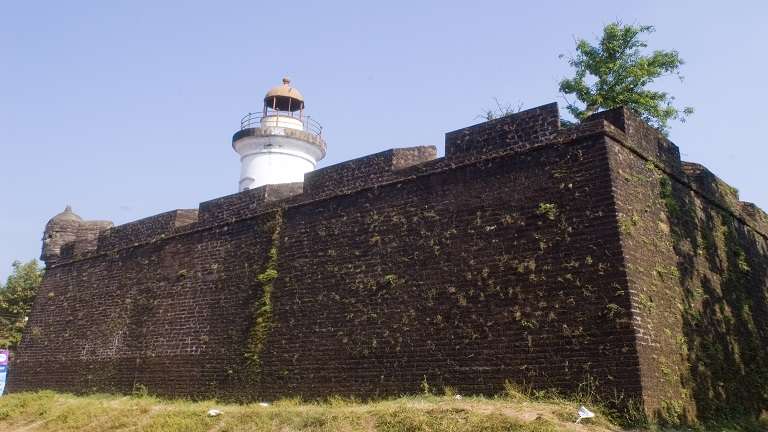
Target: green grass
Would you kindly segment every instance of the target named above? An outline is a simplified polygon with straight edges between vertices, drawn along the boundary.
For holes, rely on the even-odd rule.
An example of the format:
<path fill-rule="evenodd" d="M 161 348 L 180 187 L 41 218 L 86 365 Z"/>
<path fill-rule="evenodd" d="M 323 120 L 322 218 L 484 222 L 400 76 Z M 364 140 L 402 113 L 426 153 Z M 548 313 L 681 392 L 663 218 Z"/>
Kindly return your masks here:
<path fill-rule="evenodd" d="M 255 431 L 374 431 L 391 432 L 446 431 L 450 432 L 517 431 L 525 432 L 574 431 L 596 432 L 624 430 L 609 421 L 597 407 L 598 417 L 574 425 L 578 403 L 562 399 L 535 400 L 525 395 L 511 393 L 499 398 L 467 397 L 457 400 L 450 392 L 445 396 L 416 396 L 364 403 L 334 397 L 322 402 L 304 402 L 297 399 L 278 400 L 266 408 L 257 404 L 235 404 L 207 401 L 166 400 L 149 396 L 92 395 L 82 396 L 43 391 L 0 396 L 0 431 L 48 431 L 173 431 L 196 432 Z M 219 417 L 208 417 L 207 412 L 211 407 L 224 412 Z M 717 430 L 745 430 L 722 424 Z"/>

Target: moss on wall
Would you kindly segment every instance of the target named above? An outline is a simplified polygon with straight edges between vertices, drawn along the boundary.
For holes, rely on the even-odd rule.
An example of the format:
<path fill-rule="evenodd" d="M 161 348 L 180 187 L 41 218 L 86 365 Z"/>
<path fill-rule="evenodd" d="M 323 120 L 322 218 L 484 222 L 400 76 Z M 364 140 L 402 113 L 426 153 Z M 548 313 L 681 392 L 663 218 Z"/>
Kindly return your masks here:
<path fill-rule="evenodd" d="M 768 326 L 768 244 L 765 237 L 745 224 L 729 206 L 733 191 L 712 175 L 687 179 L 682 173 L 671 176 L 674 166 L 651 162 L 623 146 L 613 146 L 612 163 L 618 184 L 617 207 L 631 288 L 633 292 L 634 318 L 637 326 L 647 408 L 660 420 L 671 423 L 692 418 L 718 419 L 724 415 L 739 416 L 756 416 L 768 406 Z M 708 191 L 708 197 L 693 189 Z"/>
<path fill-rule="evenodd" d="M 278 251 L 284 210 L 280 209 L 274 215 L 272 242 L 268 252 L 268 259 L 262 271 L 257 276 L 259 295 L 253 307 L 253 324 L 249 334 L 249 338 L 247 342 L 245 356 L 247 361 L 248 371 L 251 378 L 257 381 L 260 379 L 261 367 L 261 355 L 264 349 L 265 343 L 273 324 L 272 315 L 273 310 L 272 299 L 273 283 L 278 276 Z"/>
<path fill-rule="evenodd" d="M 673 240 L 684 298 L 682 312 L 685 343 L 680 352 L 685 355 L 688 374 L 685 384 L 691 394 L 702 417 L 727 413 L 734 415 L 757 415 L 768 406 L 768 354 L 764 348 L 768 340 L 768 316 L 766 312 L 768 293 L 766 270 L 765 238 L 754 232 L 729 213 L 713 206 L 692 194 L 690 190 L 678 186 L 673 189 L 667 208 L 669 218 L 675 228 Z"/>

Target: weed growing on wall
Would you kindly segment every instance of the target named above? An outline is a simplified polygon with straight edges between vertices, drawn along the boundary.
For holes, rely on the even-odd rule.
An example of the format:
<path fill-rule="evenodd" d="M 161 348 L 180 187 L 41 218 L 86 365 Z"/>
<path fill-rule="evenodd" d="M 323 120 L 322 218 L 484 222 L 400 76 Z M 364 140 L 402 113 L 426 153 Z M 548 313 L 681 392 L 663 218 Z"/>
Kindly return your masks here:
<path fill-rule="evenodd" d="M 282 210 L 276 211 L 275 221 L 275 225 L 272 237 L 272 243 L 268 253 L 268 260 L 264 267 L 263 271 L 257 275 L 257 280 L 261 289 L 261 295 L 255 304 L 254 319 L 253 327 L 250 332 L 246 353 L 246 357 L 250 371 L 258 376 L 261 371 L 261 357 L 266 339 L 272 326 L 272 304 L 271 297 L 273 289 L 273 283 L 278 275 L 277 267 L 278 257 L 278 247 L 282 222 Z"/>
<path fill-rule="evenodd" d="M 555 220 L 559 212 L 557 205 L 553 203 L 540 203 L 537 209 L 537 214 L 544 216 L 550 220 Z"/>

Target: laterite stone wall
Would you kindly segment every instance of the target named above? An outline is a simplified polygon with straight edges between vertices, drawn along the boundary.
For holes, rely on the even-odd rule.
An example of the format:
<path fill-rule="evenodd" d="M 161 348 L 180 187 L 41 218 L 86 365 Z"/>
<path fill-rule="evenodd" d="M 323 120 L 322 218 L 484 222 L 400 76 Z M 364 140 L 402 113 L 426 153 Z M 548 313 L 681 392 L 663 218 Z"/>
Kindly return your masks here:
<path fill-rule="evenodd" d="M 739 201 L 737 192 L 700 165 L 680 161 L 678 148 L 625 109 L 603 113 L 627 132 L 627 139 L 610 146 L 610 157 L 616 192 L 616 202 L 632 302 L 632 310 L 638 341 L 646 409 L 657 416 L 671 420 L 678 418 L 707 417 L 725 412 L 735 415 L 757 415 L 768 406 L 768 231 L 768 217 L 752 204 Z"/>
<path fill-rule="evenodd" d="M 269 397 L 299 394 L 310 397 L 339 393 L 366 397 L 418 392 L 423 381 L 437 389 L 448 385 L 465 394 L 500 392 L 506 379 L 540 388 L 553 387 L 571 390 L 590 383 L 606 394 L 616 389 L 629 396 L 640 396 L 638 361 L 628 311 L 629 299 L 622 289 L 624 278 L 605 138 L 599 136 L 473 162 L 460 167 L 363 190 L 345 196 L 288 207 L 279 248 L 278 276 L 273 291 L 274 324 L 263 354 L 261 393 Z"/>
<path fill-rule="evenodd" d="M 258 295 L 259 285 L 256 278 L 265 262 L 269 246 L 276 212 L 270 211 L 229 224 L 195 229 L 180 233 L 167 232 L 164 236 L 125 248 L 106 249 L 82 259 L 56 265 L 47 270 L 14 362 L 9 384 L 10 391 L 46 388 L 74 392 L 106 391 L 129 392 L 143 385 L 154 393 L 179 396 L 211 395 L 226 389 L 232 379 L 233 371 L 242 366 L 242 352 L 252 321 L 251 304 Z M 132 228 L 123 226 L 120 234 L 132 237 L 125 230 Z M 132 227 L 142 233 L 147 230 L 137 224 Z"/>
<path fill-rule="evenodd" d="M 617 407 L 638 403 L 650 414 L 664 417 L 705 416 L 723 406 L 753 414 L 768 405 L 768 349 L 768 217 L 754 205 L 740 202 L 735 191 L 699 165 L 681 162 L 676 147 L 624 108 L 600 113 L 576 127 L 561 129 L 557 105 L 551 104 L 446 134 L 446 158 L 436 158 L 435 147 L 395 149 L 316 170 L 301 183 L 267 186 L 201 203 L 198 210 L 177 210 L 109 229 L 108 224 L 54 251 L 11 370 L 10 391 L 49 388 L 75 392 L 148 390 L 153 393 L 176 396 L 270 399 L 285 396 L 321 397 L 336 394 L 368 398 L 450 387 L 463 394 L 496 394 L 507 380 L 526 386 L 596 394 Z"/>

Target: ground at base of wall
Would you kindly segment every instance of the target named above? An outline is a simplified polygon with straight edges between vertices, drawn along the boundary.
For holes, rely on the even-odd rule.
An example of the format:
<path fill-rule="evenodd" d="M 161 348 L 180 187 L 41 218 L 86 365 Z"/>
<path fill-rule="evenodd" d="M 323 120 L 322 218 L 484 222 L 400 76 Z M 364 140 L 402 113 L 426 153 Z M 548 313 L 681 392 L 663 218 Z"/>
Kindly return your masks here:
<path fill-rule="evenodd" d="M 595 406 L 596 417 L 575 424 L 579 402 L 555 398 L 537 400 L 515 393 L 498 398 L 464 397 L 449 392 L 444 396 L 427 395 L 364 403 L 342 399 L 332 399 L 312 403 L 289 399 L 266 404 L 232 404 L 213 401 L 195 401 L 165 400 L 149 396 L 94 395 L 79 396 L 44 391 L 7 395 L 0 398 L 0 430 L 36 432 L 43 431 L 182 431 L 186 432 L 265 431 L 464 431 L 517 431 L 534 432 L 567 431 L 598 432 L 648 430 L 644 428 L 623 429 L 613 423 Z M 768 422 L 747 425 L 730 424 L 709 428 L 705 426 L 691 428 L 665 429 L 671 431 L 738 431 L 767 430 Z"/>

